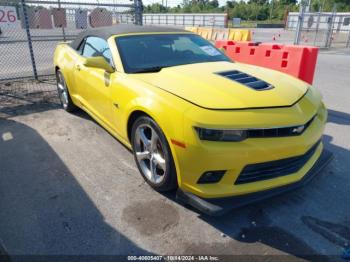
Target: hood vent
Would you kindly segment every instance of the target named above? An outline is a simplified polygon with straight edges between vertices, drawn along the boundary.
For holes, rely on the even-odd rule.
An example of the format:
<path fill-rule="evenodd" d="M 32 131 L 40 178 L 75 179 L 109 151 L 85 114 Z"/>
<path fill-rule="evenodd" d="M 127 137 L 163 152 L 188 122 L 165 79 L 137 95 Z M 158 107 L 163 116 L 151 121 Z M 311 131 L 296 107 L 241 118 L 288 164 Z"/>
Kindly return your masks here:
<path fill-rule="evenodd" d="M 225 77 L 242 84 L 255 90 L 259 91 L 271 89 L 274 87 L 270 84 L 253 76 L 250 75 L 237 70 L 233 70 L 231 71 L 219 72 L 217 74 Z"/>

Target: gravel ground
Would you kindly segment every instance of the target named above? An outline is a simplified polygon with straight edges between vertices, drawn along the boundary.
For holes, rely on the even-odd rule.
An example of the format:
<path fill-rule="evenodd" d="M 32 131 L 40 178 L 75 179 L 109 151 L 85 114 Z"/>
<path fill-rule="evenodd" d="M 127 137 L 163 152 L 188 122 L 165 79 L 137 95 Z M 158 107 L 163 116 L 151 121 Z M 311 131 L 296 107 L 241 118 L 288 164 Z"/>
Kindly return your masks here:
<path fill-rule="evenodd" d="M 342 261 L 341 256 L 350 244 L 350 212 L 349 208 L 350 194 L 350 103 L 349 75 L 350 69 L 350 50 L 336 50 L 321 53 L 318 61 L 315 84 L 322 92 L 329 111 L 329 119 L 324 138 L 326 147 L 335 154 L 335 159 L 318 177 L 302 189 L 233 211 L 226 215 L 218 218 L 207 217 L 176 202 L 173 194 L 162 195 L 150 189 L 143 181 L 137 170 L 131 153 L 83 112 L 69 114 L 58 108 L 56 103 L 49 99 L 43 102 L 18 93 L 13 99 L 20 100 L 14 110 L 11 103 L 4 104 L 2 99 L 10 99 L 5 87 L 1 87 L 0 127 L 0 254 L 8 253 L 15 262 L 21 258 L 14 255 L 95 254 L 153 254 L 272 255 L 288 255 L 288 257 L 273 256 L 268 259 L 286 260 Z M 256 262 L 260 257 L 247 257 Z M 323 255 L 320 257 L 309 257 L 309 255 Z"/>

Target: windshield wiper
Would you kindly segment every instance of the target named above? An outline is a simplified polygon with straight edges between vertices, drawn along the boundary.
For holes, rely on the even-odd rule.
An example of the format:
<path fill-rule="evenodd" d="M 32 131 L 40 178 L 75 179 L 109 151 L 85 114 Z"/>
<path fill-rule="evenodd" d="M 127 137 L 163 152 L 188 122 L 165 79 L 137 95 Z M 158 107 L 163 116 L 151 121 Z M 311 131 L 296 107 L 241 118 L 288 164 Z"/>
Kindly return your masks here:
<path fill-rule="evenodd" d="M 161 71 L 164 67 L 156 66 L 155 67 L 151 67 L 147 68 L 138 69 L 130 73 L 146 73 L 157 72 Z"/>

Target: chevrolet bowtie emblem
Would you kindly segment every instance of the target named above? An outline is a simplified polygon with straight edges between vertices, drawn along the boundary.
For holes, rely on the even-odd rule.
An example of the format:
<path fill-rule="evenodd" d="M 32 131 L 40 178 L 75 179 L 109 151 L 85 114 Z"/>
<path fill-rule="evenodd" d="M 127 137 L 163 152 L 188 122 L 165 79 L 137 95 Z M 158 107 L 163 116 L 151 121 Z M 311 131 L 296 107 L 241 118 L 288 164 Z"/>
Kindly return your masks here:
<path fill-rule="evenodd" d="M 302 133 L 305 127 L 303 124 L 302 126 L 300 126 L 293 128 L 292 133 L 297 133 L 298 134 Z"/>

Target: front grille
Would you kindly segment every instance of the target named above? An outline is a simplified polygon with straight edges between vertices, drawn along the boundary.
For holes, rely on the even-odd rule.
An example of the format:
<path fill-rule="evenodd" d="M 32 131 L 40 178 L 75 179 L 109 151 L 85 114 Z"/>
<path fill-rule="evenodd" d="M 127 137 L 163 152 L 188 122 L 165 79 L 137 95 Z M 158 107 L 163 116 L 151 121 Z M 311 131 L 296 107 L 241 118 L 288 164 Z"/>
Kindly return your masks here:
<path fill-rule="evenodd" d="M 309 127 L 313 120 L 314 120 L 315 116 L 314 115 L 307 123 L 303 125 L 287 127 L 274 128 L 262 129 L 248 129 L 247 132 L 247 138 L 254 138 L 273 137 L 278 137 L 295 136 L 300 135 Z"/>
<path fill-rule="evenodd" d="M 250 164 L 244 167 L 242 171 L 235 182 L 235 184 L 243 184 L 265 180 L 271 179 L 292 174 L 299 171 L 304 165 L 308 162 L 315 152 L 320 142 L 319 141 L 309 149 L 306 153 L 302 155 L 284 159 L 267 162 L 254 164 Z"/>
<path fill-rule="evenodd" d="M 259 91 L 263 90 L 272 89 L 273 87 L 272 85 L 262 80 L 243 72 L 237 70 L 233 70 L 231 71 L 221 72 L 217 73 L 217 74 L 225 77 L 231 80 L 235 81 L 251 88 Z"/>

